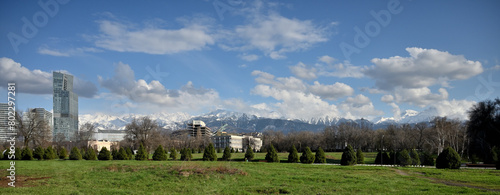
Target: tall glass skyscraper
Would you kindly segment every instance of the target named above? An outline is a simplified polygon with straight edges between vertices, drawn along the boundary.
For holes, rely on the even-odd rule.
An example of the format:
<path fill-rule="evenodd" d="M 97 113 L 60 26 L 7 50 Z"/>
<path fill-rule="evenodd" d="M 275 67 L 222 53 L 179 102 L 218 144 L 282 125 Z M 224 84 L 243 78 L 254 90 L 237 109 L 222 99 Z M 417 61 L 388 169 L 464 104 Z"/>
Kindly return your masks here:
<path fill-rule="evenodd" d="M 53 72 L 53 138 L 56 142 L 59 134 L 64 135 L 66 142 L 73 138 L 78 131 L 78 96 L 73 91 L 73 76 L 68 74 L 57 72 Z"/>

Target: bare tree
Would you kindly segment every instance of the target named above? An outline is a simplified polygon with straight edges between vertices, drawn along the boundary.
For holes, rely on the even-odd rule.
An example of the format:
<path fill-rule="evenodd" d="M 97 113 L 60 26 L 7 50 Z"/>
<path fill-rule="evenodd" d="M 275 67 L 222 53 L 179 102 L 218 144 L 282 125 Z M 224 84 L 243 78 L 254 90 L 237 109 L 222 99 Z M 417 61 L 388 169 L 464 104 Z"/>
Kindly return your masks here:
<path fill-rule="evenodd" d="M 78 132 L 74 135 L 73 141 L 76 143 L 77 147 L 87 147 L 89 141 L 90 141 L 94 138 L 94 134 L 97 129 L 96 125 L 89 122 L 86 123 L 81 125 Z"/>
<path fill-rule="evenodd" d="M 44 118 L 40 116 L 36 111 L 29 109 L 25 113 L 21 114 L 20 112 L 16 112 L 16 124 L 18 131 L 24 140 L 24 147 L 28 146 L 31 141 L 33 147 L 39 146 L 43 146 L 43 147 L 47 146 L 50 142 L 52 138 L 51 129 L 49 125 Z"/>
<path fill-rule="evenodd" d="M 155 137 L 155 136 L 159 134 L 159 126 L 157 122 L 146 116 L 145 117 L 139 118 L 140 119 L 134 118 L 132 122 L 126 125 L 126 133 L 125 140 L 131 143 L 137 147 L 141 144 L 149 150 L 151 150 L 152 146 L 152 142 Z"/>

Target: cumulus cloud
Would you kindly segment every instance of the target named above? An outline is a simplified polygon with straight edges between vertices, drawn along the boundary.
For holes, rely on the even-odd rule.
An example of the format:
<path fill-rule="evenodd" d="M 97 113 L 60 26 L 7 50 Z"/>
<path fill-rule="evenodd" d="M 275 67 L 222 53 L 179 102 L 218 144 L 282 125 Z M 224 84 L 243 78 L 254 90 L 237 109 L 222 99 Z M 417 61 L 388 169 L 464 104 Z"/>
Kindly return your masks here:
<path fill-rule="evenodd" d="M 95 37 L 95 45 L 102 48 L 115 51 L 124 52 L 136 52 L 152 54 L 170 54 L 195 50 L 200 50 L 215 43 L 214 35 L 211 34 L 210 26 L 206 23 L 198 22 L 193 21 L 181 28 L 177 29 L 167 29 L 156 27 L 153 25 L 149 25 L 142 28 L 132 28 L 131 25 L 127 25 L 116 21 L 103 20 L 98 21 L 101 34 Z"/>
<path fill-rule="evenodd" d="M 354 89 L 348 85 L 346 84 L 337 82 L 331 85 L 324 85 L 320 84 L 317 80 L 316 82 L 315 80 L 314 85 L 309 86 L 309 91 L 314 94 L 319 96 L 324 99 L 333 100 L 338 99 L 338 98 L 352 95 L 354 93 Z"/>
<path fill-rule="evenodd" d="M 118 95 L 122 95 L 135 102 L 152 104 L 157 106 L 174 107 L 179 110 L 201 110 L 208 106 L 217 105 L 220 101 L 218 93 L 212 89 L 198 88 L 194 87 L 193 83 L 189 81 L 186 85 L 182 86 L 179 90 L 165 88 L 165 86 L 158 81 L 154 80 L 149 83 L 142 79 L 135 80 L 134 72 L 129 65 L 120 62 L 116 65 L 115 74 L 112 78 L 104 79 L 100 76 L 98 80 L 101 86 Z"/>
<path fill-rule="evenodd" d="M 426 87 L 420 88 L 413 88 L 409 89 L 398 87 L 394 90 L 395 100 L 396 102 L 401 103 L 407 103 L 423 107 L 439 101 L 448 99 L 448 93 L 446 89 L 442 88 L 438 89 L 439 94 L 432 93 L 430 89 Z"/>
<path fill-rule="evenodd" d="M 445 84 L 449 81 L 456 80 L 463 80 L 477 75 L 483 72 L 483 68 L 480 62 L 468 60 L 463 55 L 454 55 L 447 52 L 440 51 L 433 49 L 425 49 L 413 47 L 405 49 L 410 55 L 410 57 L 404 57 L 396 56 L 385 59 L 375 58 L 370 61 L 375 65 L 363 70 L 364 74 L 374 79 L 378 88 L 385 90 L 390 90 L 399 86 L 403 88 L 419 88 L 428 87 L 437 84 Z"/>
<path fill-rule="evenodd" d="M 454 99 L 450 101 L 446 100 L 443 100 L 435 103 L 425 110 L 422 112 L 428 112 L 435 113 L 436 116 L 447 117 L 451 119 L 468 120 L 468 110 L 476 103 L 475 101 L 461 100 L 456 100 Z"/>
<path fill-rule="evenodd" d="M 254 61 L 259 59 L 259 56 L 254 54 L 245 54 L 247 53 L 239 55 L 240 58 L 246 61 Z"/>
<path fill-rule="evenodd" d="M 313 67 L 307 67 L 304 63 L 300 62 L 297 65 L 289 67 L 292 73 L 298 77 L 302 79 L 310 80 L 318 78 L 317 77 L 316 72 L 318 71 Z"/>
<path fill-rule="evenodd" d="M 379 116 L 384 114 L 381 110 L 376 110 L 371 100 L 367 97 L 361 94 L 358 95 L 354 97 L 348 97 L 345 101 L 340 104 L 339 108 L 344 112 L 343 115 L 347 118 L 356 119 L 360 117 L 365 117 L 369 119 L 371 119 L 375 116 Z"/>
<path fill-rule="evenodd" d="M 390 95 L 385 95 L 381 97 L 381 101 L 386 102 L 384 103 L 389 103 L 394 101 L 394 96 Z"/>
<path fill-rule="evenodd" d="M 2 57 L 0 60 L 0 75 L 3 75 L 0 78 L 0 83 L 15 82 L 17 87 L 18 92 L 22 93 L 39 94 L 53 94 L 52 83 L 52 73 L 43 71 L 38 69 L 31 70 L 23 66 L 19 63 L 14 61 L 13 59 Z M 74 77 L 74 92 L 81 97 L 85 97 L 90 98 L 95 96 L 97 92 L 96 86 L 91 82 L 80 79 L 78 77 Z M 67 71 L 61 71 L 67 73 Z"/>
<path fill-rule="evenodd" d="M 234 30 L 230 30 L 226 33 L 229 44 L 221 44 L 222 48 L 230 50 L 237 50 L 244 51 L 257 49 L 261 51 L 266 55 L 273 59 L 281 59 L 286 58 L 286 53 L 306 50 L 318 43 L 325 42 L 328 40 L 327 35 L 327 27 L 321 27 L 308 20 L 291 19 L 280 15 L 276 13 L 263 14 L 261 13 L 253 12 L 248 17 L 250 22 L 247 24 L 237 26 Z"/>

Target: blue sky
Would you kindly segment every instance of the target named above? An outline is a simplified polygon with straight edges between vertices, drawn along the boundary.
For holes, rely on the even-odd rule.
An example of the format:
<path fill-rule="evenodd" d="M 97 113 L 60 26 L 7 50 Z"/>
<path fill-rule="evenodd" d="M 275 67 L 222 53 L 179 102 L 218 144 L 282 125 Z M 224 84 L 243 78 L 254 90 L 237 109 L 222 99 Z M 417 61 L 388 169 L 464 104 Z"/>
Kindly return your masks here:
<path fill-rule="evenodd" d="M 0 55 L 1 93 L 6 94 L 6 82 L 14 81 L 18 84 L 17 108 L 41 107 L 52 110 L 52 71 L 62 71 L 74 74 L 80 114 L 104 113 L 117 115 L 131 113 L 185 112 L 193 115 L 205 113 L 217 109 L 224 109 L 255 114 L 259 116 L 304 119 L 315 117 L 335 117 L 358 118 L 399 117 L 408 109 L 433 113 L 443 116 L 465 118 L 467 109 L 476 102 L 500 96 L 500 17 L 498 1 L 313 1 L 250 1 L 228 0 L 168 1 L 70 1 L 42 0 L 38 1 L 1 1 L 0 12 Z"/>

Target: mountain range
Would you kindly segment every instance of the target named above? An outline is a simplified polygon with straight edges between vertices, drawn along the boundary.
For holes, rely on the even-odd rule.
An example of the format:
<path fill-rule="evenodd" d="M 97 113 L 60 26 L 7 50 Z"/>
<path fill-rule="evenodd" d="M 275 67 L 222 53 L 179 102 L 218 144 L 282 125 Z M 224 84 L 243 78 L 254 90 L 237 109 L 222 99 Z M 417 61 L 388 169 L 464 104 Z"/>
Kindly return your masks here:
<path fill-rule="evenodd" d="M 312 131 L 321 131 L 327 126 L 335 125 L 345 122 L 352 122 L 365 125 L 374 129 L 384 128 L 390 125 L 395 125 L 407 123 L 414 124 L 420 122 L 430 122 L 436 116 L 435 112 L 419 112 L 412 110 L 406 110 L 400 118 L 388 117 L 382 117 L 376 118 L 370 121 L 365 119 L 358 119 L 354 120 L 337 117 L 332 117 L 312 118 L 308 120 L 289 119 L 281 118 L 266 118 L 244 113 L 222 110 L 217 110 L 209 113 L 197 116 L 192 116 L 186 113 L 158 113 L 146 115 L 136 114 L 129 114 L 118 116 L 103 114 L 87 114 L 79 116 L 80 125 L 89 122 L 95 124 L 99 130 L 124 130 L 126 125 L 134 119 L 139 117 L 148 116 L 152 119 L 157 121 L 162 128 L 172 130 L 177 130 L 185 128 L 187 123 L 193 120 L 201 120 L 205 122 L 207 126 L 214 130 L 219 130 L 222 126 L 224 131 L 237 133 L 261 132 L 265 130 L 277 130 L 285 132 L 305 130 Z"/>

